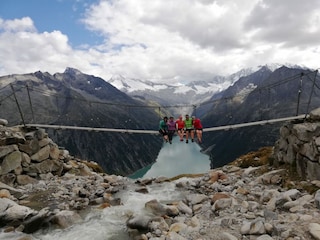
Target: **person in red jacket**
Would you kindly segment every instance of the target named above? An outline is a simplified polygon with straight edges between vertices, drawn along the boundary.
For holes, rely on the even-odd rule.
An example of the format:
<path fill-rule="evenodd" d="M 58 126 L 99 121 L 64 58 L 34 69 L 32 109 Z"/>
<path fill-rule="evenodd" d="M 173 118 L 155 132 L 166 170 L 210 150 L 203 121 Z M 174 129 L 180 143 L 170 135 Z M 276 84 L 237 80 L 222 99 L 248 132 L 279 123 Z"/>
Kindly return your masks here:
<path fill-rule="evenodd" d="M 180 117 L 176 120 L 176 127 L 178 134 L 180 138 L 180 141 L 183 141 L 184 135 L 184 130 L 185 124 L 183 120 L 182 116 L 178 116 Z"/>
<path fill-rule="evenodd" d="M 197 138 L 199 143 L 202 143 L 202 137 L 203 127 L 199 118 L 197 118 L 194 116 L 192 116 L 193 123 Z"/>

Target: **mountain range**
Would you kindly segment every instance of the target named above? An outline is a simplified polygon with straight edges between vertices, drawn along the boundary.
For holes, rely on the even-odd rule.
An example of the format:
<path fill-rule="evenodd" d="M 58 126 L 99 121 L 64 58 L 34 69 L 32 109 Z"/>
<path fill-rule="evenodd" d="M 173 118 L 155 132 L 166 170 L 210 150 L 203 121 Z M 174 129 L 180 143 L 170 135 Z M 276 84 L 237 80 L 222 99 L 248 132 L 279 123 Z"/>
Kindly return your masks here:
<path fill-rule="evenodd" d="M 120 75 L 115 75 L 107 81 L 118 89 L 134 98 L 141 98 L 147 101 L 153 101 L 163 106 L 176 106 L 170 108 L 171 113 L 175 115 L 180 115 L 191 114 L 194 108 L 194 106 L 211 99 L 215 95 L 225 90 L 236 83 L 240 78 L 248 76 L 262 69 L 266 68 L 273 72 L 274 71 L 284 65 L 275 63 L 262 66 L 258 66 L 254 68 L 246 68 L 227 76 L 212 76 L 212 79 L 208 81 L 196 81 L 185 83 L 181 82 L 171 83 L 155 83 L 150 81 L 124 77 Z M 290 68 L 306 68 L 290 64 L 285 64 Z"/>

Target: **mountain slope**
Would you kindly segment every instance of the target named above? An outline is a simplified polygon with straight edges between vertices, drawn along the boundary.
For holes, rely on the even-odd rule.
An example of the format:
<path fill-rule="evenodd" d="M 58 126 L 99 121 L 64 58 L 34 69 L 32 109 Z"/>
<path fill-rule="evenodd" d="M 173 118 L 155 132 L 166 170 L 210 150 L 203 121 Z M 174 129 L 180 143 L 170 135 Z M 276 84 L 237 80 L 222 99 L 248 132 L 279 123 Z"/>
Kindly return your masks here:
<path fill-rule="evenodd" d="M 314 71 L 297 68 L 290 68 L 282 66 L 273 72 L 267 68 L 262 68 L 257 72 L 246 77 L 240 78 L 236 83 L 217 95 L 213 96 L 211 100 L 205 105 L 198 108 L 197 113 L 202 119 L 204 127 L 220 126 L 278 118 L 298 115 L 307 113 L 314 108 L 318 107 L 320 103 L 319 89 L 313 87 L 313 81 L 315 78 L 317 83 L 320 79 Z M 210 154 L 213 167 L 221 166 L 233 160 L 238 156 L 261 147 L 273 145 L 279 135 L 279 128 L 283 123 L 269 125 L 248 127 L 226 131 L 214 132 L 209 132 L 204 134 L 205 140 L 203 144 L 204 152 Z"/>
<path fill-rule="evenodd" d="M 158 129 L 159 116 L 153 108 L 148 108 L 140 101 L 135 100 L 100 78 L 84 74 L 75 69 L 68 68 L 64 73 L 53 74 L 38 72 L 29 74 L 4 76 L 0 78 L 0 83 L 1 103 L 1 118 L 7 118 L 12 126 L 23 122 L 9 84 L 13 86 L 23 117 L 24 122 L 29 123 L 64 125 L 129 129 Z M 127 175 L 154 162 L 161 147 L 161 137 L 145 134 L 129 134 L 121 133 L 93 132 L 74 130 L 48 130 L 51 138 L 71 151 L 72 155 L 81 157 L 83 159 L 93 160 L 99 163 L 107 173 L 114 173 L 122 175 Z"/>

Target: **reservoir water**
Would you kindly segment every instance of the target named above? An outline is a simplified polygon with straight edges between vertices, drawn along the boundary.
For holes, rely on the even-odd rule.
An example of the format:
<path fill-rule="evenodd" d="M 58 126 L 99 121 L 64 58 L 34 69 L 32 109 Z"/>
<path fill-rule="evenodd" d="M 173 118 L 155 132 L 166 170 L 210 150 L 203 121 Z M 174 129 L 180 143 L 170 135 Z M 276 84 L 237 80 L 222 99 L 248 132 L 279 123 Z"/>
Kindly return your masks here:
<path fill-rule="evenodd" d="M 128 177 L 135 179 L 138 178 L 143 178 L 158 177 L 162 176 L 167 177 L 172 177 L 176 176 L 180 174 L 187 174 L 204 173 L 210 171 L 210 160 L 208 155 L 201 153 L 201 149 L 199 145 L 195 142 L 191 142 L 190 139 L 188 144 L 179 140 L 179 137 L 175 136 L 173 139 L 172 144 L 167 143 L 163 143 L 163 147 L 160 151 L 155 163 L 149 166 L 138 171 L 134 174 Z"/>

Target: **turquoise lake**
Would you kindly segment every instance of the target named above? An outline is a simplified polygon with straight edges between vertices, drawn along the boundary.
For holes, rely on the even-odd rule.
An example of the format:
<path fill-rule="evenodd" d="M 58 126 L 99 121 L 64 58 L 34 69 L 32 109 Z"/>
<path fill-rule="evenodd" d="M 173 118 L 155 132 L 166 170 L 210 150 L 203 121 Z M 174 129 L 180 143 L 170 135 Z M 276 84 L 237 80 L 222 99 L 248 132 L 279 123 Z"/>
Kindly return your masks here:
<path fill-rule="evenodd" d="M 160 151 L 155 163 L 149 166 L 138 171 L 130 176 L 129 177 L 134 179 L 141 178 L 159 177 L 161 176 L 168 177 L 172 177 L 176 176 L 180 174 L 185 174 L 204 173 L 210 171 L 210 160 L 208 155 L 202 153 L 200 146 L 195 142 L 191 142 L 189 139 L 189 143 L 181 142 L 176 135 L 173 139 L 172 144 L 167 143 L 163 143 L 163 147 Z"/>

